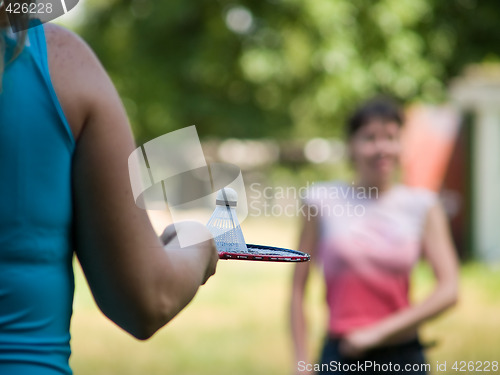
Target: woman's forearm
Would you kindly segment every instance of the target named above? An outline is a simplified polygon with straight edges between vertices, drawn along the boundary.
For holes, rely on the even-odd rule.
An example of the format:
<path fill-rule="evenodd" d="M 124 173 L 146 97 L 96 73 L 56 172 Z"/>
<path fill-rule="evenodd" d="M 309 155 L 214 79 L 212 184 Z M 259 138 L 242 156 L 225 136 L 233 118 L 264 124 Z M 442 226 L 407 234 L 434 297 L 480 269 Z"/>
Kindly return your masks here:
<path fill-rule="evenodd" d="M 153 301 L 156 305 L 151 310 L 151 315 L 148 320 L 150 324 L 145 333 L 146 337 L 150 336 L 176 316 L 182 310 L 188 305 L 195 295 L 200 287 L 213 272 L 214 269 L 213 262 L 208 258 L 213 257 L 213 251 L 212 244 L 208 243 L 203 243 L 187 248 L 165 249 L 166 260 L 163 265 L 158 269 L 158 280 L 155 287 L 156 290 L 153 297 Z"/>
<path fill-rule="evenodd" d="M 430 296 L 422 302 L 398 312 L 381 321 L 377 326 L 381 339 L 381 344 L 387 343 L 393 341 L 398 341 L 399 338 L 403 338 L 414 332 L 424 322 L 434 317 L 455 304 L 457 300 L 457 286 L 450 283 L 451 284 L 438 286 Z"/>

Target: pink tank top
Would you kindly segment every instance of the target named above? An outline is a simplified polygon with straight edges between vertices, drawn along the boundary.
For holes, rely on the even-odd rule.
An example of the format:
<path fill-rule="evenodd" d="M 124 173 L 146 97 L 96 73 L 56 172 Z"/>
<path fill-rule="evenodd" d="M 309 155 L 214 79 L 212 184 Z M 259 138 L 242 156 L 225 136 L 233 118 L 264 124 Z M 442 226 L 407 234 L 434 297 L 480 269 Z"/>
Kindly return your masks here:
<path fill-rule="evenodd" d="M 305 202 L 309 207 L 309 214 L 319 218 L 319 239 L 316 251 L 316 260 L 322 266 L 326 284 L 326 298 L 329 309 L 329 332 L 334 335 L 342 335 L 354 329 L 369 325 L 409 305 L 408 293 L 410 272 L 419 259 L 421 252 L 423 229 L 428 209 L 436 202 L 436 194 L 425 189 L 396 185 L 386 192 L 378 194 L 375 189 L 370 190 L 357 189 L 351 185 L 337 182 L 314 184 L 308 191 Z"/>

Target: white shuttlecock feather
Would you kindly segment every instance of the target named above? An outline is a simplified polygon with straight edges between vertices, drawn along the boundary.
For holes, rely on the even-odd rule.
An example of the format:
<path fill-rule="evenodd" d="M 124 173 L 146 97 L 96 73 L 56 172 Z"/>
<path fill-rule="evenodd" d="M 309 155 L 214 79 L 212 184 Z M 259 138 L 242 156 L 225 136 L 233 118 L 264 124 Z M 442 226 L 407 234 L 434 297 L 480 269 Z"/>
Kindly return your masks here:
<path fill-rule="evenodd" d="M 237 192 L 230 188 L 224 188 L 219 190 L 216 197 L 216 207 L 207 224 L 207 227 L 212 234 L 219 252 L 247 252 L 247 246 L 236 214 L 237 198 Z"/>

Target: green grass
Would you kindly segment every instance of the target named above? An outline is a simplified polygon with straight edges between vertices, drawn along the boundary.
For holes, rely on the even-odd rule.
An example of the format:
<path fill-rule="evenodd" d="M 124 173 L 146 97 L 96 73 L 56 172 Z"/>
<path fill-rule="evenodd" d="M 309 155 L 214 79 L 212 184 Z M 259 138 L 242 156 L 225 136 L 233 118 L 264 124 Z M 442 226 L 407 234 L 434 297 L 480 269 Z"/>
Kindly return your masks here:
<path fill-rule="evenodd" d="M 288 305 L 292 265 L 229 261 L 220 261 L 216 274 L 201 290 L 186 310 L 147 342 L 139 342 L 120 330 L 97 310 L 79 268 L 76 267 L 76 290 L 72 328 L 72 342 L 73 352 L 71 363 L 76 375 L 137 375 L 141 374 L 156 375 L 283 375 L 292 373 L 292 355 L 288 324 Z M 452 361 L 500 360 L 500 272 L 477 263 L 462 267 L 461 295 L 458 306 L 426 325 L 421 332 L 424 341 L 438 340 L 438 345 L 427 352 L 428 359 L 434 369 L 436 361 L 447 361 L 449 371 Z M 294 220 L 249 219 L 243 225 L 247 241 L 294 248 L 297 238 L 297 224 Z M 324 332 L 326 312 L 323 302 L 323 287 L 319 273 L 315 271 L 308 289 L 308 314 L 311 337 L 310 349 L 316 359 Z M 418 266 L 414 276 L 413 297 L 418 300 L 432 289 L 432 274 L 426 266 Z"/>

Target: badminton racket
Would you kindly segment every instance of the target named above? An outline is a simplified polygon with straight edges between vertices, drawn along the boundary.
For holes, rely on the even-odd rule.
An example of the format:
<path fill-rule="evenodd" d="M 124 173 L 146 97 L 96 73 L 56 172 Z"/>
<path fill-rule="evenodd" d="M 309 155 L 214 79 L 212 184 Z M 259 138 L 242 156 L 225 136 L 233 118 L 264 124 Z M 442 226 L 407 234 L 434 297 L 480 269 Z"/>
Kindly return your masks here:
<path fill-rule="evenodd" d="M 208 222 L 207 227 L 211 232 L 214 238 L 220 259 L 249 260 L 275 262 L 302 262 L 310 260 L 310 256 L 303 252 L 276 247 L 250 244 L 246 244 L 236 213 L 235 208 L 237 205 L 237 194 L 232 188 L 222 188 L 217 194 L 215 210 Z"/>

